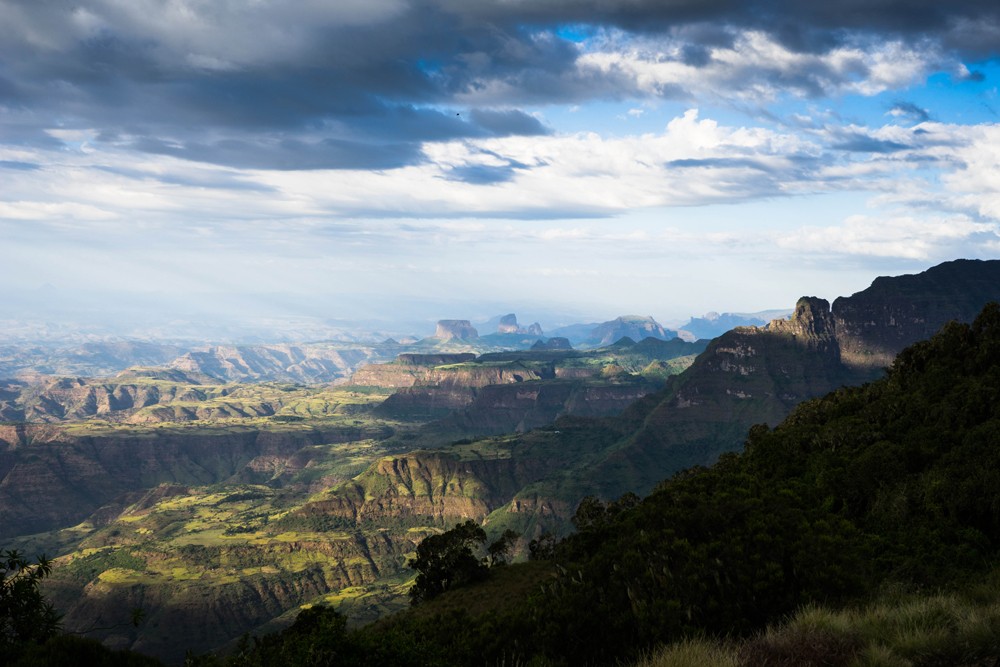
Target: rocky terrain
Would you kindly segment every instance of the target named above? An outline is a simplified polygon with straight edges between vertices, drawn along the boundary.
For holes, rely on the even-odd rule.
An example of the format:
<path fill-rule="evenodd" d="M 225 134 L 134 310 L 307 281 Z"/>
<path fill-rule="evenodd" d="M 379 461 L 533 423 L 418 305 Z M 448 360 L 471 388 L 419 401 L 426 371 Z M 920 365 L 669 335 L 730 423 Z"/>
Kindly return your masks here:
<path fill-rule="evenodd" d="M 511 313 L 501 317 L 498 324 L 497 329 L 497 334 L 519 334 L 537 336 L 543 336 L 543 331 L 540 324 L 536 322 L 526 327 L 519 326 L 515 313 Z"/>
<path fill-rule="evenodd" d="M 434 337 L 445 341 L 453 339 L 464 340 L 468 340 L 478 338 L 479 333 L 471 324 L 468 320 L 440 320 L 437 324 Z"/>
<path fill-rule="evenodd" d="M 543 350 L 518 351 L 484 354 L 475 359 L 458 355 L 400 355 L 396 362 L 366 366 L 352 377 L 353 384 L 389 387 L 397 390 L 375 409 L 377 415 L 407 419 L 440 420 L 427 427 L 428 438 L 441 440 L 522 431 L 549 423 L 561 415 L 606 416 L 619 413 L 633 401 L 657 389 L 665 378 L 686 368 L 707 343 L 689 343 L 676 339 L 668 342 L 650 337 L 637 344 L 625 337 L 615 345 L 587 351 Z"/>
<path fill-rule="evenodd" d="M 511 527 L 523 536 L 519 548 L 544 531 L 565 532 L 574 508 L 586 494 L 615 498 L 627 491 L 644 493 L 670 473 L 741 448 L 751 424 L 779 422 L 799 401 L 873 378 L 901 347 L 952 319 L 970 320 L 987 301 L 1000 300 L 1000 262 L 945 263 L 918 276 L 878 279 L 869 290 L 834 301 L 804 296 L 791 318 L 760 327 L 740 327 L 710 342 L 692 363 L 690 342 L 624 339 L 602 350 L 535 350 L 459 356 L 413 354 L 355 372 L 354 379 L 383 387 L 309 387 L 266 383 L 240 388 L 190 368 L 134 374 L 114 383 L 72 379 L 37 385 L 12 383 L 0 388 L 0 402 L 51 423 L 0 426 L 0 527 L 8 546 L 58 555 L 52 590 L 70 629 L 84 629 L 97 618 L 109 622 L 131 606 L 144 606 L 151 621 L 144 627 L 100 634 L 115 645 L 142 648 L 177 661 L 176 628 L 192 638 L 186 646 L 206 649 L 286 618 L 306 602 L 328 601 L 362 620 L 401 602 L 410 573 L 404 564 L 420 538 L 470 517 L 494 534 Z M 156 422 L 157 409 L 176 417 Z"/>

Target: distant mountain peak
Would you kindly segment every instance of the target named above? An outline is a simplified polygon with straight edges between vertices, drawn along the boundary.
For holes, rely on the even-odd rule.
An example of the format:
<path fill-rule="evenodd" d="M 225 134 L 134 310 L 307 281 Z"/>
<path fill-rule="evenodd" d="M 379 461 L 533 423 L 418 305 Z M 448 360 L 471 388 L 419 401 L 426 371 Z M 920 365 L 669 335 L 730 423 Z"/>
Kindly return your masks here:
<path fill-rule="evenodd" d="M 536 322 L 526 327 L 520 326 L 514 313 L 501 316 L 497 328 L 497 334 L 518 334 L 538 336 L 544 335 L 540 324 Z"/>
<path fill-rule="evenodd" d="M 479 337 L 479 333 L 472 325 L 469 320 L 440 320 L 437 324 L 436 332 L 434 337 L 444 340 L 458 339 L 459 340 L 471 340 Z"/>
<path fill-rule="evenodd" d="M 677 337 L 676 331 L 665 329 L 652 316 L 624 315 L 599 325 L 592 330 L 586 342 L 590 344 L 603 346 L 612 344 L 625 337 L 632 339 L 633 341 L 651 337 L 667 340 Z"/>

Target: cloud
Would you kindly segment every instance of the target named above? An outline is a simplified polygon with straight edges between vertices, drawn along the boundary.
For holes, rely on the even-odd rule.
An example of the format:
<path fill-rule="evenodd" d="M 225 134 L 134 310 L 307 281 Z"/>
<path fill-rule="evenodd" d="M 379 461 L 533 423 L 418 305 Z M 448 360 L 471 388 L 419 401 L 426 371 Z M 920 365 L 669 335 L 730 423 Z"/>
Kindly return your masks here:
<path fill-rule="evenodd" d="M 1000 224 L 976 222 L 964 216 L 943 217 L 883 216 L 877 217 L 856 215 L 849 217 L 842 225 L 827 227 L 805 227 L 777 238 L 777 243 L 780 247 L 806 254 L 879 257 L 929 261 L 939 261 L 957 257 L 980 257 L 988 244 L 996 244 L 1000 239 Z"/>
<path fill-rule="evenodd" d="M 41 165 L 35 163 L 12 160 L 0 160 L 0 169 L 6 169 L 24 171 L 35 171 L 41 169 Z"/>
<path fill-rule="evenodd" d="M 906 150 L 909 146 L 895 141 L 878 139 L 869 135 L 861 134 L 854 134 L 844 138 L 842 141 L 833 145 L 832 148 L 845 151 L 867 153 L 891 153 Z"/>
<path fill-rule="evenodd" d="M 515 109 L 505 110 L 481 109 L 473 109 L 471 115 L 473 122 L 494 136 L 510 136 L 514 135 L 533 136 L 550 134 L 551 130 L 543 125 L 537 118 Z"/>
<path fill-rule="evenodd" d="M 889 115 L 895 117 L 900 117 L 908 119 L 918 123 L 930 120 L 930 113 L 925 109 L 920 107 L 913 103 L 904 101 L 896 101 L 887 113 Z"/>
<path fill-rule="evenodd" d="M 364 169 L 381 170 L 397 168 L 422 161 L 422 154 L 419 143 L 398 143 L 378 144 L 332 139 L 309 142 L 296 139 L 274 139 L 262 138 L 251 141 L 228 139 L 209 144 L 193 143 L 177 144 L 147 137 L 134 141 L 129 145 L 143 152 L 161 154 L 199 162 L 208 162 L 237 168 L 286 170 L 319 169 Z"/>
<path fill-rule="evenodd" d="M 132 149 L 165 152 L 208 163 L 289 169 L 384 168 L 423 161 L 418 143 L 498 136 L 539 136 L 552 132 L 522 106 L 655 97 L 688 101 L 708 97 L 766 102 L 782 95 L 812 97 L 853 93 L 868 95 L 907 86 L 937 68 L 962 71 L 961 58 L 995 55 L 1000 40 L 1000 11 L 991 3 L 974 0 L 916 5 L 902 0 L 849 1 L 830 7 L 791 1 L 666 3 L 643 0 L 526 1 L 390 0 L 282 3 L 272 0 L 251 3 L 137 0 L 93 0 L 85 4 L 10 2 L 0 4 L 0 58 L 5 63 L 0 85 L 0 142 L 42 139 L 41 129 L 60 127 L 94 130 L 99 138 L 132 137 Z"/>

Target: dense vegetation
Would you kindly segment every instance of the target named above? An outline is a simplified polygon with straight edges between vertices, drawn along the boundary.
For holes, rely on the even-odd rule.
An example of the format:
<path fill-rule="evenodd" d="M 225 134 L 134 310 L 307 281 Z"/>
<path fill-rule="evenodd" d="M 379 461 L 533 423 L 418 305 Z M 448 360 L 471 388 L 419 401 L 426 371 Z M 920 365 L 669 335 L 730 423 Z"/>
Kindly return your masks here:
<path fill-rule="evenodd" d="M 743 453 L 726 455 L 712 468 L 688 470 L 665 482 L 642 502 L 630 497 L 608 504 L 590 498 L 577 512 L 578 533 L 555 546 L 551 568 L 535 569 L 537 582 L 527 594 L 506 596 L 483 588 L 498 604 L 476 614 L 447 605 L 450 593 L 374 626 L 338 635 L 342 654 L 361 651 L 367 664 L 436 665 L 497 664 L 611 664 L 655 646 L 693 636 L 751 636 L 808 604 L 839 605 L 862 601 L 894 587 L 938 590 L 964 584 L 986 572 L 1000 553 L 1000 306 L 989 305 L 972 325 L 950 324 L 932 340 L 912 346 L 899 356 L 885 379 L 804 403 L 778 428 L 754 427 Z M 266 650 L 285 655 L 322 640 L 307 627 L 340 623 L 334 611 L 318 609 L 283 634 L 271 636 L 240 659 L 252 661 Z M 974 661 L 999 648 L 987 642 L 960 658 Z M 922 664 L 955 664 L 931 654 Z M 308 664 L 339 664 L 331 659 Z"/>
<path fill-rule="evenodd" d="M 579 506 L 574 521 L 578 533 L 558 543 L 536 542 L 531 552 L 542 560 L 500 568 L 484 567 L 502 561 L 510 535 L 486 548 L 485 533 L 472 522 L 424 540 L 411 564 L 420 576 L 411 609 L 359 630 L 348 630 L 344 616 L 325 606 L 308 608 L 287 631 L 243 642 L 229 658 L 191 657 L 191 665 L 507 665 L 603 665 L 638 658 L 658 645 L 675 644 L 649 664 L 676 664 L 679 653 L 702 654 L 703 664 L 913 664 L 983 664 L 1000 659 L 1000 608 L 995 601 L 1000 575 L 994 564 L 1000 552 L 1000 306 L 990 304 L 972 325 L 950 324 L 933 339 L 904 350 L 883 380 L 804 403 L 777 428 L 753 427 L 742 454 L 726 454 L 713 467 L 688 470 L 660 484 L 646 500 L 629 495 L 608 503 L 591 496 Z M 55 634 L 57 617 L 38 594 L 38 582 L 48 571 L 9 553 L 3 581 L 4 659 L 17 657 L 15 664 L 52 664 L 93 652 L 85 664 L 120 664 L 141 657 L 113 656 L 94 642 Z M 42 611 L 32 624 L 23 623 L 11 600 Z M 125 554 L 116 561 L 120 572 L 149 565 Z M 106 554 L 95 554 L 75 564 L 83 577 Z M 247 500 L 229 493 L 215 504 Z"/>

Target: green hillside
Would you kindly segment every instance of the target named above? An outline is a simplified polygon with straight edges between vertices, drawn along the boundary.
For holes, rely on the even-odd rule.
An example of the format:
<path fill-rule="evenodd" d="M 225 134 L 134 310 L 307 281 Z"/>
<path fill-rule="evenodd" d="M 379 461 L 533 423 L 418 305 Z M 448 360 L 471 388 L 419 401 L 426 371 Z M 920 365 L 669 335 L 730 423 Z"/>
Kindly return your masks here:
<path fill-rule="evenodd" d="M 540 583 L 521 590 L 490 589 L 509 576 L 484 584 L 480 596 L 459 589 L 404 614 L 342 637 L 339 651 L 362 651 L 367 664 L 461 665 L 476 664 L 599 665 L 637 657 L 642 651 L 689 637 L 748 638 L 737 657 L 741 664 L 876 664 L 957 665 L 990 664 L 1000 658 L 995 607 L 1000 579 L 994 569 L 1000 546 L 1000 308 L 993 303 L 970 325 L 952 323 L 930 341 L 916 344 L 901 353 L 884 379 L 806 402 L 773 430 L 761 425 L 750 431 L 744 453 L 724 455 L 716 465 L 683 472 L 662 483 L 643 501 L 627 498 L 608 505 L 589 499 L 575 514 L 579 532 L 559 543 L 549 567 L 531 571 Z M 826 662 L 808 662 L 802 655 L 774 663 L 796 632 L 815 631 L 817 622 L 828 629 L 812 637 L 834 636 L 830 646 L 812 645 Z M 801 614 L 785 630 L 775 627 L 770 636 L 755 634 L 809 605 L 843 608 L 845 613 Z M 271 641 L 272 650 L 285 650 L 317 638 L 301 627 Z M 857 619 L 880 609 L 886 618 L 880 634 L 861 634 Z M 955 591 L 951 598 L 891 598 L 893 591 Z M 910 642 L 879 643 L 911 617 Z M 498 602 L 465 610 L 450 601 L 460 596 Z"/>

